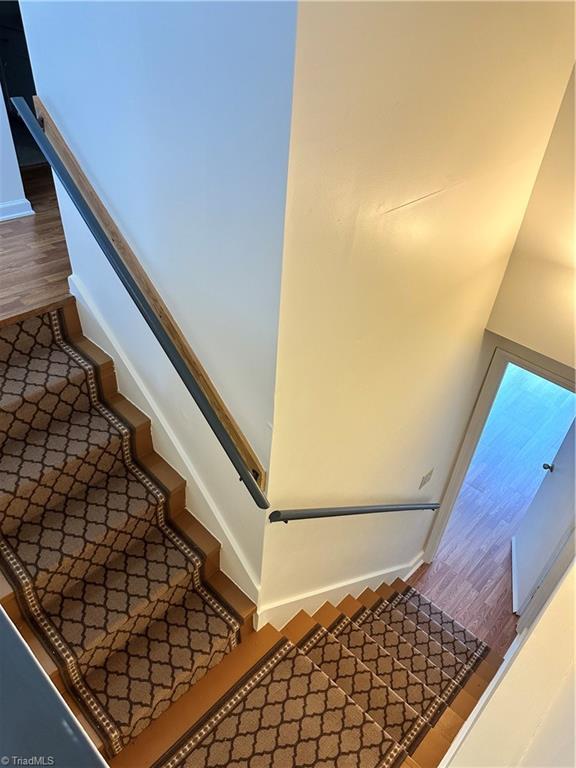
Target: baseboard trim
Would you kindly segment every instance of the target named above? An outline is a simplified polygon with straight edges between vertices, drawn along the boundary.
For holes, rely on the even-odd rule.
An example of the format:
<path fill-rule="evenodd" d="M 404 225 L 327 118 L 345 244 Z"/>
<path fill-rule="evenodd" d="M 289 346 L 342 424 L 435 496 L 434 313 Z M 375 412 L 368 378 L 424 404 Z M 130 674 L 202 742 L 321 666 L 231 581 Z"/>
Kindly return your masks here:
<path fill-rule="evenodd" d="M 519 611 L 518 596 L 518 581 L 517 564 L 516 541 L 516 536 L 512 536 L 511 543 L 511 563 L 512 585 L 512 612 L 518 615 Z"/>
<path fill-rule="evenodd" d="M 34 215 L 34 211 L 30 203 L 26 198 L 19 199 L 0 203 L 0 221 L 4 221 Z"/>
<path fill-rule="evenodd" d="M 105 346 L 98 338 L 93 339 L 94 343 L 99 344 L 113 357 L 116 367 L 122 365 L 145 405 L 140 402 L 134 403 L 145 412 L 156 426 L 161 428 L 186 471 L 181 472 L 186 479 L 189 492 L 192 485 L 196 488 L 217 525 L 210 526 L 205 519 L 201 521 L 221 543 L 223 547 L 227 544 L 245 578 L 234 578 L 234 574 L 226 572 L 226 575 L 246 593 L 250 599 L 256 602 L 260 588 L 260 583 L 236 539 L 230 530 L 216 502 L 206 487 L 183 445 L 164 416 L 163 411 L 139 374 L 132 366 L 124 348 L 100 311 L 83 282 L 75 274 L 69 277 L 70 292 L 77 298 L 79 311 L 88 314 L 99 328 L 106 342 Z M 226 571 L 221 564 L 221 570 Z"/>
<path fill-rule="evenodd" d="M 301 610 L 313 613 L 326 602 L 339 603 L 346 595 L 351 594 L 356 597 L 368 587 L 378 587 L 383 581 L 391 582 L 398 578 L 407 579 L 418 569 L 423 562 L 423 550 L 409 562 L 379 570 L 344 581 L 332 583 L 311 591 L 299 593 L 277 601 L 273 601 L 260 605 L 257 612 L 257 629 L 268 623 L 280 629 Z"/>

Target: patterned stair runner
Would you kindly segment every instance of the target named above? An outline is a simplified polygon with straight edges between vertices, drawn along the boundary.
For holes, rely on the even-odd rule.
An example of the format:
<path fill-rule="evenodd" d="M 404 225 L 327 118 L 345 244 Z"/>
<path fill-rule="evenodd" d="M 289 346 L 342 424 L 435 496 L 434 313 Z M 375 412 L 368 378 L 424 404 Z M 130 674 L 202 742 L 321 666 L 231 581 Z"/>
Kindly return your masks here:
<path fill-rule="evenodd" d="M 200 579 L 203 556 L 165 521 L 165 492 L 139 468 L 132 455 L 129 429 L 101 402 L 93 365 L 63 338 L 59 315 L 54 312 L 0 330 L 0 566 L 14 588 L 22 610 L 57 663 L 70 690 L 105 739 L 110 753 L 116 753 L 237 644 L 239 621 Z"/>
<path fill-rule="evenodd" d="M 0 566 L 13 587 L 22 613 L 58 665 L 64 682 L 104 739 L 108 755 L 121 764 L 124 747 L 135 748 L 149 725 L 161 727 L 172 705 L 202 679 L 230 655 L 239 641 L 240 618 L 202 581 L 203 552 L 166 521 L 166 492 L 142 470 L 132 453 L 130 429 L 102 403 L 93 364 L 64 338 L 59 314 L 54 312 L 0 330 Z M 246 665 L 246 672 L 226 680 L 224 695 L 188 726 L 163 754 L 145 763 L 160 768 L 396 768 L 418 755 L 423 768 L 437 765 L 449 742 L 435 729 L 489 648 L 411 587 L 403 588 L 347 616 L 328 606 L 336 617 L 324 626 L 303 614 L 309 625 L 292 641 L 278 635 Z M 421 748 L 434 737 L 435 754 L 427 759 Z"/>

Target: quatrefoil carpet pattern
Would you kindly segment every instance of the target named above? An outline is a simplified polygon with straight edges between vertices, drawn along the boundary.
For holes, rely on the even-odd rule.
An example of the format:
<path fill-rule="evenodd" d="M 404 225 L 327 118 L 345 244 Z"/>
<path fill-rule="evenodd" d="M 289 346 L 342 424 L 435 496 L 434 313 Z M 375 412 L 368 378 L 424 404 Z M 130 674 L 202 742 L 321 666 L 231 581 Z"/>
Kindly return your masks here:
<path fill-rule="evenodd" d="M 244 677 L 240 680 L 155 763 L 153 768 L 399 768 L 429 735 L 435 737 L 436 748 L 447 749 L 449 742 L 432 730 L 489 648 L 412 589 L 360 611 L 352 618 L 342 615 L 328 627 L 316 625 L 296 644 L 283 640 Z M 429 644 L 439 662 L 445 657 L 437 652 L 435 637 L 442 637 L 448 660 L 453 649 L 464 655 L 453 679 L 384 621 L 405 622 L 403 627 L 423 648 Z M 439 695 L 422 678 L 432 683 Z M 392 641 L 390 648 L 383 644 Z"/>
<path fill-rule="evenodd" d="M 405 754 L 399 745 L 335 683 L 290 642 L 282 642 L 269 659 L 263 661 L 253 676 L 223 704 L 222 708 L 204 722 L 185 740 L 168 760 L 162 763 L 163 768 L 302 768 L 390 768 L 399 764 Z"/>
<path fill-rule="evenodd" d="M 110 753 L 116 753 L 229 652 L 237 644 L 239 621 L 201 581 L 202 553 L 167 523 L 165 516 L 166 495 L 157 482 L 143 472 L 132 455 L 129 429 L 101 402 L 93 366 L 63 336 L 58 313 L 49 313 L 0 330 L 0 566 L 16 591 L 21 608 L 49 652 L 54 656 L 68 687 L 104 737 Z"/>

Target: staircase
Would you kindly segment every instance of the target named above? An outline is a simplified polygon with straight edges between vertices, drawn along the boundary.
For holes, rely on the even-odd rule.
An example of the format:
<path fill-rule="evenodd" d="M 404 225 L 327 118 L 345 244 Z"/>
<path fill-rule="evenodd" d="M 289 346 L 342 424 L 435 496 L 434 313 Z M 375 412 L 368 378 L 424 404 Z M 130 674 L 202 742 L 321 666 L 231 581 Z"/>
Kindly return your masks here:
<path fill-rule="evenodd" d="M 254 633 L 252 626 L 253 605 L 219 569 L 219 542 L 186 510 L 184 481 L 153 449 L 149 419 L 118 393 L 112 360 L 83 336 L 74 303 L 0 328 L 0 594 L 0 602 L 111 768 L 213 768 L 238 766 L 286 768 L 300 766 L 351 768 L 436 767 L 496 671 L 501 659 L 428 600 L 399 580 L 333 606 L 326 603 L 313 617 L 301 611 L 280 633 L 269 625 Z"/>

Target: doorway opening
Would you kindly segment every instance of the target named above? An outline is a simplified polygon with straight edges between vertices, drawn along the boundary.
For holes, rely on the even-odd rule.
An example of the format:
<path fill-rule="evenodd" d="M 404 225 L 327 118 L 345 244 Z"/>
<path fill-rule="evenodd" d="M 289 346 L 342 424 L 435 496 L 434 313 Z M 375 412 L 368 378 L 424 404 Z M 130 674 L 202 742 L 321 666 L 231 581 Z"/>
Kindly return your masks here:
<path fill-rule="evenodd" d="M 17 156 L 18 164 L 21 170 L 37 166 L 47 166 L 46 161 L 29 132 L 18 117 L 15 109 L 10 100 L 14 96 L 24 96 L 33 110 L 32 98 L 36 91 L 19 4 L 16 0 L 3 0 L 0 4 L 0 84 Z"/>
<path fill-rule="evenodd" d="M 564 443 L 569 441 L 569 433 L 575 417 L 576 395 L 571 391 L 517 364 L 507 362 L 495 397 L 475 448 L 432 563 L 423 565 L 410 579 L 411 583 L 502 655 L 515 637 L 518 616 L 513 612 L 513 599 L 517 610 L 518 597 L 513 595 L 512 543 L 521 535 L 523 559 L 530 547 L 523 544 L 540 534 L 525 535 L 525 526 L 533 524 L 534 517 L 529 512 L 546 477 L 550 476 L 556 457 Z M 568 524 L 566 515 L 550 510 L 551 520 L 563 519 L 556 526 Z M 539 548 L 557 546 L 558 536 L 553 541 L 535 544 Z M 519 563 L 517 555 L 514 567 L 529 570 L 524 561 Z M 568 517 L 574 516 L 569 508 Z"/>

